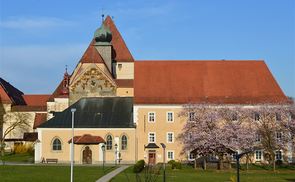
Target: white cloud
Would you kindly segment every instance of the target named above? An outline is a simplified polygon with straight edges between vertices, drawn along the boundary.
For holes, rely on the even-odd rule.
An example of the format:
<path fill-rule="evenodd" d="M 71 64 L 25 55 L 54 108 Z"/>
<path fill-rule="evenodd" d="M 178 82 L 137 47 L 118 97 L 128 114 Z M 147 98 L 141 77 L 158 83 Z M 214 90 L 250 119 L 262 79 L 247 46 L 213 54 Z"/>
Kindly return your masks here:
<path fill-rule="evenodd" d="M 75 24 L 74 22 L 61 19 L 53 17 L 40 17 L 36 18 L 30 17 L 11 17 L 6 20 L 2 20 L 0 23 L 0 27 L 10 29 L 39 29 L 52 28 L 64 26 L 71 26 Z"/>

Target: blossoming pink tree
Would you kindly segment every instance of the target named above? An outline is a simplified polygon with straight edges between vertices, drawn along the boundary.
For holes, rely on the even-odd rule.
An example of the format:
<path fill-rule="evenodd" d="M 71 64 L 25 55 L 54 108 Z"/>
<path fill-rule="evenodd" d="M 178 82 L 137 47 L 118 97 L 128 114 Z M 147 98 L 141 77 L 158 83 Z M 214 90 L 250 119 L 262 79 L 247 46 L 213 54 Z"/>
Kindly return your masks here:
<path fill-rule="evenodd" d="M 225 154 L 236 152 L 238 150 L 247 150 L 252 147 L 255 140 L 255 132 L 246 121 L 248 120 L 243 121 L 237 119 L 238 115 L 237 108 L 232 108 L 232 109 L 219 106 L 215 106 L 204 104 L 191 104 L 184 106 L 184 109 L 180 112 L 180 116 L 188 117 L 189 121 L 184 126 L 182 134 L 180 134 L 179 139 L 184 144 L 183 152 L 192 151 L 197 155 L 206 156 L 211 155 L 218 156 L 219 162 L 218 168 L 221 169 Z"/>
<path fill-rule="evenodd" d="M 290 120 L 290 111 L 295 113 L 294 104 L 292 108 L 287 104 L 279 104 L 275 105 L 265 104 L 257 106 L 247 107 L 238 107 L 217 105 L 199 104 L 187 104 L 183 109 L 179 115 L 189 118 L 184 127 L 182 134 L 179 135 L 179 139 L 184 144 L 183 152 L 192 151 L 196 154 L 202 156 L 214 155 L 219 157 L 219 168 L 221 168 L 224 159 L 224 155 L 231 152 L 236 151 L 242 152 L 247 151 L 253 151 L 254 148 L 260 148 L 264 153 L 265 158 L 272 164 L 275 171 L 276 152 L 281 150 L 284 155 L 292 143 L 294 147 L 295 125 L 294 117 Z M 246 156 L 247 165 L 249 160 L 249 155 Z"/>

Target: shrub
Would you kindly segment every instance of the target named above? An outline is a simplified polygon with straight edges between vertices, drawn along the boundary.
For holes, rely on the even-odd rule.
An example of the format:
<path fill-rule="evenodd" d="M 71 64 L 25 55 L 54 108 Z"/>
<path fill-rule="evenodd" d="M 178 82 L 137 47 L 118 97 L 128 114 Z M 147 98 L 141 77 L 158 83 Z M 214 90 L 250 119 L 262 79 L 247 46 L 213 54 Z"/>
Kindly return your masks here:
<path fill-rule="evenodd" d="M 173 166 L 172 164 L 172 169 L 182 169 L 182 165 L 181 162 L 175 162 Z"/>
<path fill-rule="evenodd" d="M 28 153 L 32 155 L 34 154 L 34 149 L 32 145 L 29 145 L 19 144 L 14 146 L 14 150 L 13 153 L 18 154 Z"/>
<path fill-rule="evenodd" d="M 14 147 L 14 153 L 16 154 L 20 154 L 27 153 L 27 147 L 25 145 L 21 144 L 17 145 Z"/>
<path fill-rule="evenodd" d="M 170 160 L 168 163 L 170 166 L 171 164 L 172 169 L 181 169 L 182 167 L 182 166 L 181 162 L 178 162 L 174 160 Z"/>
<path fill-rule="evenodd" d="M 145 163 L 144 160 L 138 160 L 140 161 L 136 161 L 138 162 L 134 165 L 133 170 L 134 173 L 140 173 L 144 168 Z"/>
<path fill-rule="evenodd" d="M 175 160 L 171 160 L 167 163 L 172 166 L 176 161 Z"/>

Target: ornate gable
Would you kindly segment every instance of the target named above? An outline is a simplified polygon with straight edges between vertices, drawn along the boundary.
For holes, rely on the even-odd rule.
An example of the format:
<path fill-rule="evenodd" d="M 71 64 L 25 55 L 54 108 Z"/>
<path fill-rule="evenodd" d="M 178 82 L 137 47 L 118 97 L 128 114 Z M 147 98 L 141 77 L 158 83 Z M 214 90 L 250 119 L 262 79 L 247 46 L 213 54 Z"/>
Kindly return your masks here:
<path fill-rule="evenodd" d="M 100 68 L 98 65 L 92 64 L 86 68 L 82 69 L 83 71 L 72 81 L 69 88 L 70 92 L 70 105 L 74 103 L 80 99 L 80 98 L 87 97 L 97 97 L 112 96 L 116 96 L 116 90 L 117 86 L 113 79 L 108 76 L 104 71 L 107 71 Z M 104 65 L 100 65 L 104 68 L 106 66 Z"/>

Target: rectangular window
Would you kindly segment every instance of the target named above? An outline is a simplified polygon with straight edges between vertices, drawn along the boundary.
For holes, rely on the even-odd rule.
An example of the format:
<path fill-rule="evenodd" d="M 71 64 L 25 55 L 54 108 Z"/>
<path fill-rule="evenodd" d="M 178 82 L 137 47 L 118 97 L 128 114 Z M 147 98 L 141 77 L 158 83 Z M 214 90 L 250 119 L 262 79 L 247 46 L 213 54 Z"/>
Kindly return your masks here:
<path fill-rule="evenodd" d="M 256 161 L 260 161 L 262 158 L 262 151 L 260 150 L 256 150 L 255 153 L 255 157 Z"/>
<path fill-rule="evenodd" d="M 167 143 L 173 143 L 174 141 L 174 133 L 172 132 L 168 132 L 167 135 Z"/>
<path fill-rule="evenodd" d="M 280 132 L 276 132 L 276 137 L 279 142 L 282 138 L 282 133 Z"/>
<path fill-rule="evenodd" d="M 235 113 L 233 113 L 231 118 L 233 122 L 234 121 L 237 121 L 238 119 L 238 115 L 235 111 Z"/>
<path fill-rule="evenodd" d="M 174 151 L 167 151 L 167 159 L 170 160 L 174 160 Z"/>
<path fill-rule="evenodd" d="M 170 122 L 174 122 L 174 116 L 173 112 L 167 112 L 167 121 Z"/>
<path fill-rule="evenodd" d="M 155 112 L 149 112 L 148 115 L 148 121 L 151 122 L 155 122 Z"/>
<path fill-rule="evenodd" d="M 260 119 L 260 114 L 258 113 L 254 113 L 254 119 L 255 121 L 259 121 Z"/>
<path fill-rule="evenodd" d="M 194 121 L 195 119 L 195 112 L 189 112 L 188 115 L 188 120 L 190 121 Z"/>
<path fill-rule="evenodd" d="M 276 115 L 276 121 L 281 121 L 281 115 L 278 113 L 274 114 Z"/>
<path fill-rule="evenodd" d="M 155 143 L 156 141 L 156 134 L 154 132 L 150 132 L 148 135 L 148 142 L 151 143 Z"/>
<path fill-rule="evenodd" d="M 257 142 L 261 142 L 261 138 L 260 134 L 256 134 L 255 137 L 255 141 Z"/>
<path fill-rule="evenodd" d="M 191 152 L 190 152 L 188 156 L 188 160 L 194 160 L 195 158 L 195 154 Z"/>
<path fill-rule="evenodd" d="M 282 152 L 280 151 L 276 151 L 275 158 L 277 160 L 282 160 Z"/>

